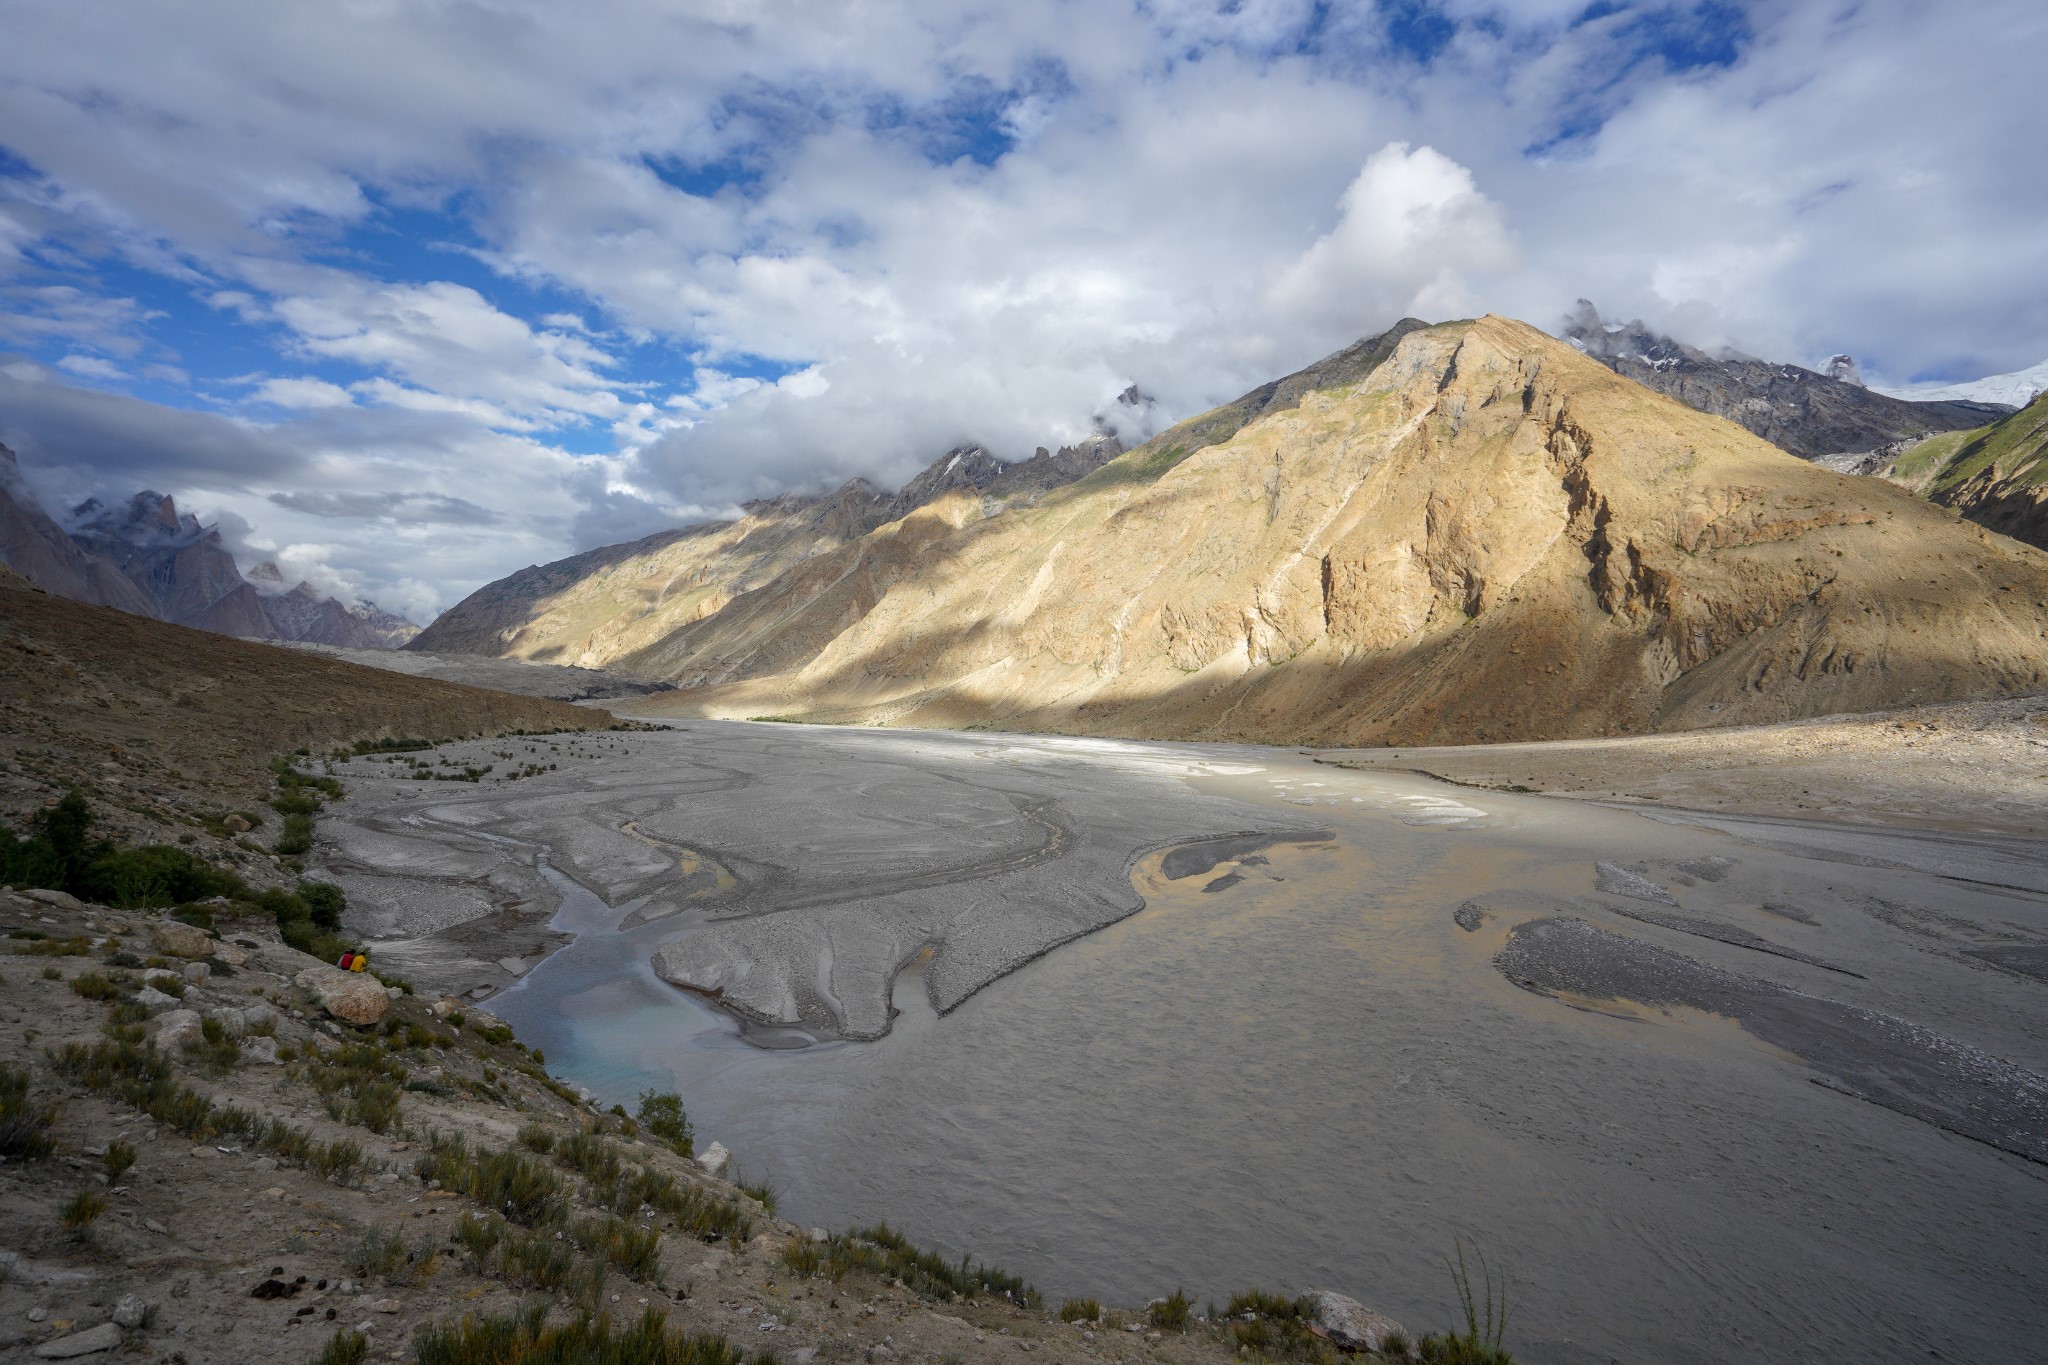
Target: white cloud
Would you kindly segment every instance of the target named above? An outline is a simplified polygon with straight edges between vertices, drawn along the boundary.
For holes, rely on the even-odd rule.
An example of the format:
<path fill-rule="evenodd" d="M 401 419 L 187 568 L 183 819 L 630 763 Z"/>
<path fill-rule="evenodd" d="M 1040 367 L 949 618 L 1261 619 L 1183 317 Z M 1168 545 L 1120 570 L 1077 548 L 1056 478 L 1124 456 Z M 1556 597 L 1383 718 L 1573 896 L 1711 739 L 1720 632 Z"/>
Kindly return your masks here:
<path fill-rule="evenodd" d="M 233 0 L 148 6 L 79 0 L 12 13 L 0 58 L 0 129 L 34 172 L 0 196 L 0 335 L 45 357 L 18 379 L 53 460 L 210 489 L 279 545 L 307 544 L 381 592 L 407 580 L 459 592 L 505 570 L 793 484 L 902 479 L 949 444 L 980 439 L 1006 455 L 1080 436 L 1133 380 L 1182 417 L 1395 320 L 1496 310 L 1548 324 L 1578 295 L 1698 340 L 1806 362 L 1847 349 L 1880 381 L 2019 370 L 2048 356 L 2048 184 L 2026 171 L 2048 152 L 2048 98 L 2037 76 L 2048 11 L 2032 0 L 1744 6 L 1738 61 L 1685 68 L 1686 46 L 1724 42 L 1726 6 L 1545 0 L 1442 0 L 1437 11 L 1463 24 L 1425 65 L 1403 50 L 1380 8 L 1291 0 L 818 5 L 599 0 L 572 10 L 526 1 L 360 11 Z M 46 366 L 63 352 L 219 374 L 193 357 L 144 354 L 152 308 L 95 273 L 111 262 L 181 282 L 218 320 L 284 351 L 222 400 L 270 404 L 281 420 L 202 423 L 179 413 L 152 454 L 143 410 L 64 388 Z M 501 519 L 488 537 L 433 531 L 407 516 L 323 517 L 269 495 L 367 490 L 473 501 Z M 569 457 L 569 442 L 611 442 L 605 456 Z"/>
<path fill-rule="evenodd" d="M 347 406 L 354 402 L 353 396 L 347 389 L 326 381 L 307 377 L 277 377 L 265 380 L 251 395 L 251 401 L 289 409 L 304 409 Z"/>
<path fill-rule="evenodd" d="M 128 376 L 120 367 L 102 358 L 77 354 L 68 354 L 57 362 L 58 367 L 68 372 L 85 378 L 112 381 L 124 379 Z"/>

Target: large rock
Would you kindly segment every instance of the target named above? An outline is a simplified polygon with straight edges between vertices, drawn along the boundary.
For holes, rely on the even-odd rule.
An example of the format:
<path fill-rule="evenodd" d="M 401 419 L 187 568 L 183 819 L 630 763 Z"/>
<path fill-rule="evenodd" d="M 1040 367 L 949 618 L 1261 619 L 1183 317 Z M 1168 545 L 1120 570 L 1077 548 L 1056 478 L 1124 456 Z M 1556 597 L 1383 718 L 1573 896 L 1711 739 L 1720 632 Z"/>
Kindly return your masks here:
<path fill-rule="evenodd" d="M 30 900 L 54 908 L 73 910 L 85 908 L 83 903 L 68 893 L 59 890 L 35 888 L 22 890 L 18 894 Z"/>
<path fill-rule="evenodd" d="M 36 1348 L 34 1354 L 38 1359 L 68 1359 L 110 1350 L 120 1345 L 122 1338 L 121 1328 L 109 1321 L 89 1330 L 43 1343 Z"/>
<path fill-rule="evenodd" d="M 152 1025 L 152 1033 L 158 1049 L 168 1051 L 181 1048 L 188 1042 L 195 1042 L 203 1037 L 203 1022 L 199 1012 L 190 1009 L 176 1008 L 157 1015 Z"/>
<path fill-rule="evenodd" d="M 132 1003 L 139 1005 L 152 1014 L 175 1009 L 180 1005 L 178 998 L 159 990 L 152 986 L 145 986 L 132 997 Z"/>
<path fill-rule="evenodd" d="M 714 1178 L 726 1178 L 730 1173 L 732 1162 L 731 1153 L 719 1142 L 713 1141 L 695 1160 L 703 1171 Z"/>
<path fill-rule="evenodd" d="M 349 1024 L 360 1026 L 374 1025 L 384 1018 L 390 1006 L 390 999 L 383 984 L 367 972 L 352 972 L 333 967 L 320 966 L 301 971 L 295 979 L 297 985 L 310 992 L 327 1013 Z"/>
<path fill-rule="evenodd" d="M 1382 1349 L 1389 1337 L 1395 1334 L 1407 1335 L 1399 1324 L 1346 1296 L 1329 1291 L 1313 1291 L 1307 1296 L 1312 1302 L 1310 1325 L 1312 1331 L 1341 1350 L 1349 1352 L 1376 1352 Z"/>
<path fill-rule="evenodd" d="M 164 921 L 153 926 L 152 938 L 157 951 L 166 955 L 197 959 L 212 956 L 215 951 L 215 939 L 203 930 L 179 921 Z"/>

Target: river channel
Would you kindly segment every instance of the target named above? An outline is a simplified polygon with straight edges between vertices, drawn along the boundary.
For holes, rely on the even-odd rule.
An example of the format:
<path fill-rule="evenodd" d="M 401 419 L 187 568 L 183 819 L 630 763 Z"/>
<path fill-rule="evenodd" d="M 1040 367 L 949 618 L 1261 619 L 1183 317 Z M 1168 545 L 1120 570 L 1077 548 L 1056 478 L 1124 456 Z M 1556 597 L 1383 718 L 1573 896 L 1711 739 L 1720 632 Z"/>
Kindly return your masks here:
<path fill-rule="evenodd" d="M 489 1002 L 566 1079 L 628 1106 L 649 1087 L 682 1093 L 702 1141 L 718 1138 L 799 1222 L 833 1227 L 887 1220 L 919 1241 L 1021 1273 L 1046 1293 L 1136 1303 L 1183 1286 L 1199 1303 L 1247 1287 L 1342 1290 L 1423 1331 L 1453 1325 L 1446 1256 L 1460 1238 L 1508 1276 L 1511 1348 L 1528 1362 L 2020 1360 L 2048 1336 L 2048 1139 L 2038 1102 L 2048 1062 L 2048 895 L 2012 881 L 2025 849 L 1975 879 L 1839 849 L 1791 828 L 1728 830 L 1603 806 L 1334 769 L 1287 750 L 695 723 L 672 733 L 558 744 L 548 778 L 462 790 L 355 774 L 331 859 L 356 905 L 383 906 L 381 953 L 441 963 L 480 934 L 464 895 L 527 927 L 519 975 L 478 976 Z M 779 1019 L 750 1024 L 657 973 L 655 957 L 682 943 L 668 975 L 777 954 Z M 853 1041 L 854 998 L 879 978 L 886 1033 Z M 859 903 L 856 936 L 815 888 L 837 877 Z M 880 978 L 847 946 L 881 938 Z M 1193 860 L 1171 849 L 1247 832 Z M 534 914 L 501 909 L 520 885 Z"/>

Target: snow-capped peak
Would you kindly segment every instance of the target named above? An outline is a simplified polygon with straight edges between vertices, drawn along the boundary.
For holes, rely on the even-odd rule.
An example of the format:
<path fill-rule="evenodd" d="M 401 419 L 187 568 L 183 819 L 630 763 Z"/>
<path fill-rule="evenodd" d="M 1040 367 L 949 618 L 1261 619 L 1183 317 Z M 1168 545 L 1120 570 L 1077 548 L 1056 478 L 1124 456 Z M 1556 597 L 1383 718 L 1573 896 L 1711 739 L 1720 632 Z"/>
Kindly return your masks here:
<path fill-rule="evenodd" d="M 1959 383 L 1908 385 L 1878 390 L 1891 396 L 1916 401 L 1972 401 L 2004 404 L 2023 408 L 2038 394 L 2048 389 L 2048 360 L 2027 369 Z"/>

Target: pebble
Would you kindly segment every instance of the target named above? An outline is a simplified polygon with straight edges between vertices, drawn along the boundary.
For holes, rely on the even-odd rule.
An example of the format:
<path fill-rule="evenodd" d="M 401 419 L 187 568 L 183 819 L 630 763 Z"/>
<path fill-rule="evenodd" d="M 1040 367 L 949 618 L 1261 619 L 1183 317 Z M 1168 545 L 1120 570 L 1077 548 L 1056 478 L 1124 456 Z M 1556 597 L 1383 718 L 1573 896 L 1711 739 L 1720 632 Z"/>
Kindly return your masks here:
<path fill-rule="evenodd" d="M 155 1219 L 145 1218 L 142 1223 L 146 1230 L 157 1235 L 167 1235 L 167 1228 Z"/>
<path fill-rule="evenodd" d="M 388 1314 L 395 1314 L 399 1312 L 401 1307 L 399 1301 L 394 1298 L 385 1298 L 375 1301 L 371 1306 L 373 1311 Z"/>
<path fill-rule="evenodd" d="M 118 1326 L 128 1328 L 141 1328 L 149 1316 L 149 1306 L 133 1293 L 122 1296 L 117 1302 L 112 1313 L 112 1321 Z"/>

